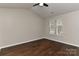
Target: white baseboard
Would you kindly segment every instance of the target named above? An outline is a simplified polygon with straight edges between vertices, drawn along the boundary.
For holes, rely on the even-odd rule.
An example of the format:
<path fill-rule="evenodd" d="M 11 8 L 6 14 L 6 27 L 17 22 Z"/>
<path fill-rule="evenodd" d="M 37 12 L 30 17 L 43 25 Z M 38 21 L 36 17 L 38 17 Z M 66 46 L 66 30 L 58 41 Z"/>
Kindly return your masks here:
<path fill-rule="evenodd" d="M 21 42 L 13 44 L 0 47 L 0 49 L 9 47 L 21 44 L 26 43 L 33 41 L 40 39 L 43 39 L 41 38 L 36 38 L 38 39 L 34 39 L 23 42 Z M 72 44 L 67 42 L 56 40 L 48 38 L 45 39 L 47 39 L 55 41 L 66 44 L 74 46 L 79 47 L 79 45 Z M 44 36 L 43 38 L 45 38 Z"/>
<path fill-rule="evenodd" d="M 74 46 L 79 47 L 79 45 L 74 44 L 66 42 L 53 39 L 47 38 L 45 39 L 47 39 L 58 42 L 70 45 Z"/>
<path fill-rule="evenodd" d="M 34 39 L 23 42 L 16 43 L 4 46 L 0 47 L 0 49 L 9 47 L 21 44 L 26 43 L 37 40 L 41 39 L 43 38 L 36 38 L 38 39 Z"/>

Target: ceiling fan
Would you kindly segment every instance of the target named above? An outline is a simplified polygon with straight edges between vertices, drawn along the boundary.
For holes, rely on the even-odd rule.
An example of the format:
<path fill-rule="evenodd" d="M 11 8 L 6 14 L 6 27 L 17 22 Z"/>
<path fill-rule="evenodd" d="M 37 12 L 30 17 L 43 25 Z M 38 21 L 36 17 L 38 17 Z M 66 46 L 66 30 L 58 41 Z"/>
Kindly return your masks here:
<path fill-rule="evenodd" d="M 44 7 L 42 6 L 48 7 L 48 4 L 44 3 L 37 3 L 33 5 L 33 7 L 37 6 Z"/>

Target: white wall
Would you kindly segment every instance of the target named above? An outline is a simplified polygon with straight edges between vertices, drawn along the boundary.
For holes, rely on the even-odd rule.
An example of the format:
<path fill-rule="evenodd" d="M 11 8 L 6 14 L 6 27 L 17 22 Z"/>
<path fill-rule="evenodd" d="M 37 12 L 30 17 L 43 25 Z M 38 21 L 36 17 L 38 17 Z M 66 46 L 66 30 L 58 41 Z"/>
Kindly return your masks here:
<path fill-rule="evenodd" d="M 5 8 L 0 8 L 0 47 L 1 47 L 14 44 L 22 42 L 24 42 L 35 39 L 42 38 L 43 36 L 43 34 L 44 30 L 43 32 L 44 25 L 43 27 L 44 22 L 43 24 L 44 20 L 43 20 L 39 17 L 30 11 L 29 11 L 26 9 L 19 9 Z"/>
<path fill-rule="evenodd" d="M 44 20 L 45 19 L 42 19 L 38 16 L 32 12 L 26 9 L 20 9 L 4 8 L 0 8 L 0 47 L 5 47 L 5 46 L 14 44 L 22 42 L 26 42 L 31 40 L 40 38 L 44 37 L 49 38 L 49 39 L 58 41 L 68 43 L 74 45 L 79 46 L 79 11 L 71 12 L 63 15 L 57 16 L 52 18 L 52 17 L 48 19 Z M 64 30 L 64 37 L 62 37 L 54 35 L 50 35 L 49 32 L 49 20 L 53 20 L 54 19 L 61 19 L 63 20 Z M 45 22 L 46 20 L 46 23 Z M 45 26 L 46 25 L 46 28 Z"/>
<path fill-rule="evenodd" d="M 73 11 L 75 12 L 71 12 L 63 15 L 57 16 L 53 18 L 51 16 L 51 18 L 46 20 L 46 37 L 52 40 L 63 42 L 69 44 L 77 46 L 79 46 L 79 11 Z M 58 35 L 58 37 L 55 35 L 50 35 L 49 32 L 49 22 L 48 24 L 49 20 L 54 20 L 55 19 L 62 19 L 63 20 L 63 24 L 64 34 L 63 33 L 64 36 L 63 37 L 59 37 Z"/>

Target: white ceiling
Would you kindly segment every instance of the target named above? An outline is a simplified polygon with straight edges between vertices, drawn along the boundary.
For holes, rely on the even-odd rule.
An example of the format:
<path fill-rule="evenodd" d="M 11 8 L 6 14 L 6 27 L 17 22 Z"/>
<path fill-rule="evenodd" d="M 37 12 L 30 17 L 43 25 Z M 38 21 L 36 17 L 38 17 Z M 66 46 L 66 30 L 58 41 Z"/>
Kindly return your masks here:
<path fill-rule="evenodd" d="M 74 11 L 79 10 L 79 3 L 46 3 L 50 6 L 48 7 L 43 7 L 35 6 L 37 7 L 32 7 L 34 3 L 0 3 L 0 7 L 3 8 L 26 8 L 30 9 L 37 14 L 44 18 L 47 18 L 51 16 L 54 16 L 66 13 Z"/>
<path fill-rule="evenodd" d="M 34 3 L 0 3 L 0 8 L 32 8 L 33 4 Z"/>
<path fill-rule="evenodd" d="M 79 3 L 49 3 L 49 5 L 48 3 L 49 7 L 38 7 L 38 6 L 33 8 L 34 11 L 38 14 L 44 18 L 47 18 L 53 16 L 59 15 L 70 12 L 74 11 L 79 10 Z"/>

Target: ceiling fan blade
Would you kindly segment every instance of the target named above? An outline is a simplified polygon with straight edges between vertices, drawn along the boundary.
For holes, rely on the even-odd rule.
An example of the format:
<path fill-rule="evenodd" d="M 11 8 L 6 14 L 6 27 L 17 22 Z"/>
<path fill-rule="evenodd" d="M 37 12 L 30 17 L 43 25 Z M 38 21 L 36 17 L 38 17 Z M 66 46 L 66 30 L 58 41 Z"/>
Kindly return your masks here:
<path fill-rule="evenodd" d="M 43 5 L 47 7 L 48 7 L 48 6 L 45 2 Z"/>
<path fill-rule="evenodd" d="M 37 3 L 33 5 L 33 7 L 39 5 L 39 3 Z"/>

